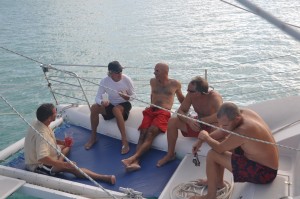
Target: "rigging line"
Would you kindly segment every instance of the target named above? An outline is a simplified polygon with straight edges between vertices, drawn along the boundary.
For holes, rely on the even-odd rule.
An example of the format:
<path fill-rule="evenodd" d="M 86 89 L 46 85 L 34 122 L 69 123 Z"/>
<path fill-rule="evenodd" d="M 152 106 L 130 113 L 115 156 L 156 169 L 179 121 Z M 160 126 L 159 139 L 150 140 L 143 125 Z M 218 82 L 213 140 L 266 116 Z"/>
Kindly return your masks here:
<path fill-rule="evenodd" d="M 94 180 L 88 175 L 84 172 L 75 164 L 62 153 L 51 143 L 38 131 L 18 112 L 1 94 L 0 96 L 4 101 L 19 117 L 29 126 L 41 137 L 59 154 L 69 163 L 75 168 L 84 176 L 96 185 L 96 186 L 102 190 L 110 196 L 115 199 L 118 199 L 115 197 L 105 189 L 98 183 Z"/>
<path fill-rule="evenodd" d="M 243 77 L 232 79 L 217 81 L 213 82 L 212 80 L 211 84 L 214 83 L 212 84 L 224 83 L 228 82 L 233 83 L 233 81 L 238 81 L 247 79 L 248 81 L 245 82 L 253 82 L 248 79 L 253 78 L 251 79 L 255 78 L 264 77 L 270 74 L 258 74 L 260 75 L 256 75 L 249 77 Z M 285 74 L 289 73 L 285 71 L 282 71 L 278 72 L 272 73 L 272 75 Z M 273 80 L 274 82 L 278 81 L 282 81 L 280 80 L 275 80 L 271 78 L 267 79 L 261 81 L 268 81 Z M 286 79 L 285 77 L 285 80 L 296 80 L 296 78 L 292 79 Z M 295 71 L 291 71 L 293 72 L 297 72 L 299 70 L 293 70 Z"/>
<path fill-rule="evenodd" d="M 298 32 L 294 29 L 288 26 L 283 22 L 265 11 L 254 4 L 246 0 L 236 0 L 236 1 L 253 11 L 262 18 L 264 19 L 275 26 L 279 29 L 287 34 L 293 38 L 298 41 L 300 41 L 300 33 Z"/>
<path fill-rule="evenodd" d="M 55 63 L 50 65 L 61 66 L 75 66 L 79 67 L 77 66 L 82 67 L 80 66 L 85 67 L 99 67 L 103 68 L 101 67 L 106 68 L 109 66 L 105 65 L 93 65 L 79 64 L 63 64 Z M 124 69 L 129 68 L 137 68 L 135 67 L 124 67 Z"/>
<path fill-rule="evenodd" d="M 136 98 L 133 98 L 136 100 L 140 102 L 145 103 L 147 104 L 163 110 L 167 111 L 171 113 L 176 114 L 187 119 L 189 119 L 197 122 L 211 127 L 215 129 L 223 131 L 246 139 L 262 143 L 271 145 L 275 145 L 284 148 L 297 151 L 300 151 L 300 149 L 298 149 L 291 147 L 283 145 L 276 143 L 269 142 L 267 141 L 261 140 L 254 138 L 239 134 L 232 131 L 227 130 L 210 124 L 196 119 L 190 117 L 182 114 L 180 114 L 175 111 L 169 110 L 159 106 L 155 105 L 151 103 L 144 102 L 143 100 L 140 100 Z"/>
<path fill-rule="evenodd" d="M 272 57 L 260 59 L 250 61 L 246 62 L 239 63 L 235 64 L 224 65 L 224 67 L 230 67 L 240 65 L 251 63 L 259 62 L 264 61 L 271 60 L 279 58 L 281 58 L 294 55 L 296 54 L 286 54 L 288 55 L 283 55 Z M 213 69 L 221 69 L 219 68 L 210 68 Z M 299 53 L 296 53 L 297 56 Z"/>
<path fill-rule="evenodd" d="M 176 114 L 187 119 L 189 119 L 197 122 L 208 126 L 213 128 L 219 130 L 226 132 L 230 134 L 238 136 L 249 140 L 258 142 L 266 144 L 273 145 L 291 150 L 300 151 L 300 149 L 298 149 L 280 144 L 266 141 L 254 138 L 239 134 L 232 131 L 227 130 L 205 122 L 190 117 L 176 112 L 177 111 L 173 111 L 151 103 L 146 102 L 135 97 L 130 96 L 126 94 L 122 94 L 130 98 L 148 105 L 164 110 L 169 112 L 173 114 Z M 120 93 L 119 92 L 115 90 L 105 86 L 98 84 L 97 85 L 105 88 L 114 92 Z M 78 76 L 78 78 L 82 79 L 83 80 L 82 78 Z M 92 83 L 94 82 L 89 82 Z M 88 81 L 87 79 L 86 81 Z"/>
<path fill-rule="evenodd" d="M 251 11 L 236 5 L 228 2 L 224 0 L 219 0 L 222 1 L 224 3 L 228 4 L 232 6 L 240 9 L 253 14 L 259 16 L 257 14 Z M 285 24 L 296 28 L 300 28 L 300 26 L 294 25 L 289 23 L 283 22 Z"/>
<path fill-rule="evenodd" d="M 7 51 L 20 56 L 35 62 L 40 64 L 44 64 L 43 63 L 34 59 L 21 54 L 14 51 L 8 49 L 1 46 L 0 47 L 1 48 Z"/>

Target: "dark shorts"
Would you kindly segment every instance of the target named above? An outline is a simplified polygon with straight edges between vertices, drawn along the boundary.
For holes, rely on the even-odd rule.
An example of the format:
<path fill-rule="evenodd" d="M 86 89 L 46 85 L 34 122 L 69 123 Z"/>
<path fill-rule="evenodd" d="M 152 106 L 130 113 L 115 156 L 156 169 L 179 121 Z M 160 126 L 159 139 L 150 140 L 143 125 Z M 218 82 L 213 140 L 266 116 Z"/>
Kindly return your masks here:
<path fill-rule="evenodd" d="M 276 178 L 277 174 L 277 170 L 275 170 L 248 159 L 243 155 L 235 153 L 233 153 L 231 159 L 232 168 L 232 172 L 234 177 L 234 182 L 249 182 L 257 184 L 266 184 L 271 182 Z M 241 152 L 240 150 L 239 148 L 239 152 Z"/>
<path fill-rule="evenodd" d="M 143 112 L 143 120 L 139 128 L 139 130 L 148 128 L 152 125 L 158 127 L 161 132 L 166 132 L 167 130 L 168 121 L 171 116 L 171 113 L 168 111 L 164 110 L 154 107 L 148 107 L 150 108 L 146 108 Z"/>
<path fill-rule="evenodd" d="M 130 102 L 127 101 L 119 104 L 117 104 L 123 107 L 124 108 L 123 117 L 125 121 L 128 119 L 130 110 L 131 110 L 132 106 Z M 104 119 L 105 120 L 109 120 L 114 118 L 115 116 L 113 114 L 112 110 L 115 106 L 111 104 L 110 104 L 106 107 L 105 108 L 106 112 L 107 113 L 102 115 Z"/>
<path fill-rule="evenodd" d="M 201 129 L 200 130 L 200 131 L 193 131 L 189 125 L 187 124 L 186 123 L 187 132 L 183 131 L 181 131 L 182 135 L 185 137 L 198 137 L 198 135 L 201 130 L 204 130 L 208 132 L 209 134 L 213 129 L 209 126 L 205 125 L 201 123 L 199 123 Z M 197 116 L 193 118 L 195 119 L 199 118 L 197 117 Z"/>
<path fill-rule="evenodd" d="M 53 167 L 52 166 L 44 165 L 39 165 L 35 170 L 34 172 L 41 174 L 53 176 L 57 173 L 53 173 L 52 170 Z"/>

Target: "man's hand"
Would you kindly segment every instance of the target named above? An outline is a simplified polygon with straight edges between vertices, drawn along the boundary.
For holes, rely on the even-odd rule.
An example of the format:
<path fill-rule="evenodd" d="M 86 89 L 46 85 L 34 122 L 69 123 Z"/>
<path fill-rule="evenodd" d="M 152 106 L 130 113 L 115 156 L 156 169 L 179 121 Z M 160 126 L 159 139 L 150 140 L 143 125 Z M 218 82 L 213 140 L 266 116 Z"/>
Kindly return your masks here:
<path fill-rule="evenodd" d="M 192 151 L 193 155 L 195 155 L 198 151 L 200 147 L 201 147 L 203 142 L 201 142 L 203 141 L 199 139 L 193 144 Z"/>
<path fill-rule="evenodd" d="M 102 101 L 101 104 L 102 106 L 106 107 L 111 103 L 108 101 Z"/>
<path fill-rule="evenodd" d="M 201 130 L 200 125 L 198 122 L 190 119 L 188 119 L 187 123 L 192 130 L 196 132 L 199 132 Z"/>
<path fill-rule="evenodd" d="M 124 91 L 121 91 L 118 93 L 123 99 L 128 100 L 129 100 L 128 93 L 125 89 Z"/>
<path fill-rule="evenodd" d="M 198 135 L 198 139 L 203 140 L 201 141 L 206 141 L 209 136 L 209 133 L 207 131 L 203 130 L 202 129 Z"/>

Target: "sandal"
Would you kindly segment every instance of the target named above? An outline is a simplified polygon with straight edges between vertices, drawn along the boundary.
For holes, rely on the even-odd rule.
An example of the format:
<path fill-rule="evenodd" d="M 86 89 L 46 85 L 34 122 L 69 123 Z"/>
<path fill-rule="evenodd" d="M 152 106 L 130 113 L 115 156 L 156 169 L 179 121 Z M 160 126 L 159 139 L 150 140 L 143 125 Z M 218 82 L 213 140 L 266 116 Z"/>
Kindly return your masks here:
<path fill-rule="evenodd" d="M 123 145 L 121 151 L 122 156 L 123 155 L 128 153 L 130 149 L 129 146 L 130 145 Z"/>

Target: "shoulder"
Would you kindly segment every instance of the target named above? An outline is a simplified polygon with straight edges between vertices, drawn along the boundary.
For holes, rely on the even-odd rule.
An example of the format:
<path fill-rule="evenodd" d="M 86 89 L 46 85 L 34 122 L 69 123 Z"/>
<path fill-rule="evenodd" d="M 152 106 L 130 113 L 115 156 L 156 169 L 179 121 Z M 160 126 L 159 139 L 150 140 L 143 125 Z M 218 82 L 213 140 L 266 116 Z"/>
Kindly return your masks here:
<path fill-rule="evenodd" d="M 221 95 L 216 91 L 212 90 L 214 91 L 210 91 L 210 95 L 212 100 L 217 101 L 223 101 L 223 99 Z"/>
<path fill-rule="evenodd" d="M 221 97 L 220 93 L 215 90 L 212 90 L 209 92 L 212 96 Z"/>
<path fill-rule="evenodd" d="M 100 82 L 101 83 L 103 83 L 111 80 L 111 77 L 107 76 L 106 77 L 101 79 Z"/>
<path fill-rule="evenodd" d="M 131 80 L 131 79 L 128 75 L 124 74 L 122 74 L 122 77 L 127 80 Z"/>
<path fill-rule="evenodd" d="M 32 126 L 41 133 L 43 133 L 48 130 L 48 127 L 44 124 L 41 122 L 37 120 L 34 121 Z"/>
<path fill-rule="evenodd" d="M 156 78 L 152 78 L 151 77 L 150 82 L 151 85 L 156 83 L 157 79 L 156 81 Z"/>
<path fill-rule="evenodd" d="M 176 90 L 181 89 L 181 83 L 177 80 L 173 79 L 169 79 L 169 87 L 171 88 L 175 88 Z"/>

